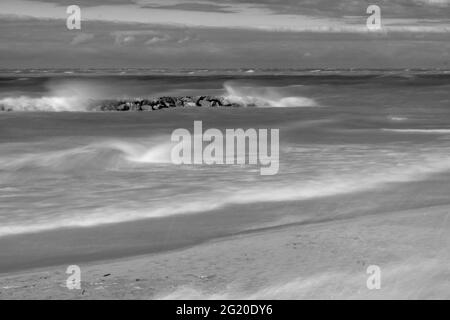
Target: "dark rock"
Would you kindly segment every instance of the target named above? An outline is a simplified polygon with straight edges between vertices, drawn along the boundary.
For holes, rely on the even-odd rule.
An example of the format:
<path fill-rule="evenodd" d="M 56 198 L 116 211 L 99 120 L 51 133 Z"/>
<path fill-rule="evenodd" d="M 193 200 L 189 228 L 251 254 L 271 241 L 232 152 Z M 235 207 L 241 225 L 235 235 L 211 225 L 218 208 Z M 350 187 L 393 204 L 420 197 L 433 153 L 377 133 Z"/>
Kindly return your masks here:
<path fill-rule="evenodd" d="M 242 105 L 229 101 L 226 97 L 218 96 L 183 96 L 177 97 L 166 96 L 152 99 L 141 98 L 113 100 L 114 99 L 96 100 L 88 100 L 88 110 L 101 111 L 136 111 L 134 112 L 157 110 L 168 108 L 181 107 L 185 108 L 188 107 L 202 107 L 206 108 L 211 107 L 241 107 Z M 10 107 L 0 104 L 0 111 L 12 111 Z"/>
<path fill-rule="evenodd" d="M 141 111 L 150 111 L 152 110 L 152 106 L 147 104 L 141 106 Z"/>
<path fill-rule="evenodd" d="M 211 103 L 208 99 L 207 97 L 202 96 L 196 101 L 196 105 L 198 106 L 205 107 L 211 107 Z"/>
<path fill-rule="evenodd" d="M 117 112 L 118 111 L 128 111 L 129 109 L 129 105 L 128 107 L 127 103 L 122 103 L 120 104 L 116 107 Z"/>
<path fill-rule="evenodd" d="M 196 106 L 196 102 L 194 98 L 189 96 L 185 96 L 187 97 L 183 97 L 179 99 L 182 101 L 183 105 L 183 107 L 192 107 Z"/>
<path fill-rule="evenodd" d="M 175 107 L 176 105 L 175 99 L 171 97 L 161 97 L 159 100 L 161 103 L 167 107 Z"/>

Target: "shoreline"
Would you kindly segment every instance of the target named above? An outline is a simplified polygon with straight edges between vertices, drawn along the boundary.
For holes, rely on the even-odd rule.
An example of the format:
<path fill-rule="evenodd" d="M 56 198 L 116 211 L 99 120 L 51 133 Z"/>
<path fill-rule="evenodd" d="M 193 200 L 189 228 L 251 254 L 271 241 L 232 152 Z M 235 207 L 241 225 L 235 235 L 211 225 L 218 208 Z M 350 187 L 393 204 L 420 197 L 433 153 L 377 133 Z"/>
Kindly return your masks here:
<path fill-rule="evenodd" d="M 450 261 L 450 254 L 443 252 L 450 242 L 448 211 L 450 206 L 439 206 L 374 215 L 367 215 L 340 221 L 336 220 L 314 224 L 283 226 L 216 239 L 181 249 L 107 261 L 93 261 L 80 265 L 82 272 L 82 290 L 69 290 L 65 287 L 66 265 L 0 276 L 0 299 L 96 299 L 215 298 L 219 299 L 242 298 L 294 299 L 299 298 L 393 298 L 449 298 L 450 290 L 449 272 L 446 267 Z M 382 290 L 369 290 L 365 287 L 367 265 L 379 265 L 383 273 Z"/>
<path fill-rule="evenodd" d="M 382 217 L 391 213 L 412 210 L 431 209 L 450 206 L 446 192 L 447 175 L 435 175 L 427 180 L 395 184 L 362 192 L 296 201 L 278 202 L 262 202 L 228 206 L 210 211 L 139 220 L 81 228 L 64 228 L 35 233 L 20 234 L 2 237 L 0 243 L 0 276 L 14 271 L 21 272 L 38 268 L 64 264 L 85 263 L 161 253 L 200 245 L 209 241 L 241 234 L 247 234 L 295 225 L 299 227 L 316 225 L 322 223 L 331 223 L 373 216 Z M 408 202 L 399 202 L 399 199 L 409 199 Z M 376 199 L 384 199 L 381 203 Z"/>

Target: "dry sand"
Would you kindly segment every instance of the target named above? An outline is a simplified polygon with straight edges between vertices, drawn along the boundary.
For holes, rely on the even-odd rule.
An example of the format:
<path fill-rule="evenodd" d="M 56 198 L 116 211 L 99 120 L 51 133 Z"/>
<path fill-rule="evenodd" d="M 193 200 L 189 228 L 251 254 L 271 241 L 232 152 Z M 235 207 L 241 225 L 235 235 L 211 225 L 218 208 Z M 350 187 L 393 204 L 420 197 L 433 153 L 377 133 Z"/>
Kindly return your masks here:
<path fill-rule="evenodd" d="M 0 277 L 0 299 L 162 299 L 167 298 L 202 299 L 292 299 L 315 298 L 338 299 L 343 298 L 372 299 L 407 299 L 425 298 L 450 299 L 450 223 L 448 206 L 437 206 L 404 211 L 370 215 L 326 222 L 306 224 L 293 224 L 282 227 L 275 227 L 223 238 L 179 250 L 105 262 L 93 262 L 80 265 L 82 272 L 81 290 L 68 290 L 65 285 L 67 277 L 65 265 L 32 271 L 20 274 L 8 274 Z M 366 272 L 368 265 L 378 265 L 381 269 L 381 289 L 369 290 L 365 284 L 369 276 Z"/>

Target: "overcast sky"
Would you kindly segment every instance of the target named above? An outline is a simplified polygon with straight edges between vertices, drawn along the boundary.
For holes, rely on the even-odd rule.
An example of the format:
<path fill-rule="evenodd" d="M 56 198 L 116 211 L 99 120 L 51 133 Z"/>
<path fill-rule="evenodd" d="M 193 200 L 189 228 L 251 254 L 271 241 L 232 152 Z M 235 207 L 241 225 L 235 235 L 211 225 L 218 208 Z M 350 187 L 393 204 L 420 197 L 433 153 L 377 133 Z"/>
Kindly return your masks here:
<path fill-rule="evenodd" d="M 201 0 L 0 0 L 0 68 L 99 67 L 192 68 L 324 68 L 390 68 L 433 67 L 450 68 L 450 0 Z M 371 32 L 366 28 L 367 8 L 371 3 L 381 6 L 383 29 L 379 32 Z M 81 6 L 82 19 L 81 30 L 66 30 L 67 8 L 70 4 Z"/>

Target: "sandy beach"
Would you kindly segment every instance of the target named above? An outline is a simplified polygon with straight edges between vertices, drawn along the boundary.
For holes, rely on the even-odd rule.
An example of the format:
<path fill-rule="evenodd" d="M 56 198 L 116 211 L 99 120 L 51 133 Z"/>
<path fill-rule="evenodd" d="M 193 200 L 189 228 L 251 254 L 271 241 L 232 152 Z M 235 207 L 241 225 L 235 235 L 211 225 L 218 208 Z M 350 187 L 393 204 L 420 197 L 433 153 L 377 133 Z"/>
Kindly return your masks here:
<path fill-rule="evenodd" d="M 273 316 L 266 308 L 274 300 L 349 300 L 450 299 L 450 0 L 379 1 L 327 0 L 200 0 L 83 0 L 72 2 L 60 0 L 1 0 L 0 9 L 0 300 L 152 300 L 154 305 L 167 305 L 160 300 L 176 300 L 178 316 L 211 315 L 219 310 L 203 307 L 188 309 L 182 300 L 213 300 L 194 304 L 222 304 L 214 300 L 245 300 L 246 310 L 227 310 L 230 315 Z M 304 310 L 290 303 L 289 314 L 305 314 Z"/>
<path fill-rule="evenodd" d="M 418 299 L 423 298 L 450 299 L 450 286 L 449 253 L 447 249 L 450 242 L 449 206 L 436 206 L 396 212 L 383 213 L 335 221 L 305 224 L 297 223 L 280 227 L 271 227 L 223 238 L 182 249 L 104 262 L 93 262 L 81 264 L 82 276 L 81 290 L 67 290 L 66 285 L 66 265 L 4 275 L 0 279 L 0 299 L 230 299 L 312 299 L 316 298 L 333 299 Z M 368 265 L 378 265 L 381 270 L 381 289 L 369 290 L 365 284 L 369 276 L 366 272 Z"/>

